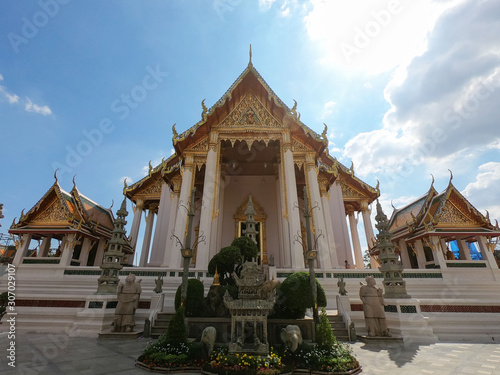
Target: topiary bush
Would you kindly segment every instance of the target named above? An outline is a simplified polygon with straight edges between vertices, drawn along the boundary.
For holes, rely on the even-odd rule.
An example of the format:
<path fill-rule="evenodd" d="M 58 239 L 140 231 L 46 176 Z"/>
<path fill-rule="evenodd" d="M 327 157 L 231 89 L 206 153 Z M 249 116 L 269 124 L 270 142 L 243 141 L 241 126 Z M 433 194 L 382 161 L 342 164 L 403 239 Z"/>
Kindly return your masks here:
<path fill-rule="evenodd" d="M 229 283 L 234 285 L 234 281 L 231 276 L 234 271 L 237 265 L 241 264 L 241 253 L 239 248 L 235 246 L 229 246 L 221 249 L 210 261 L 208 267 L 208 272 L 214 275 L 217 268 L 217 272 L 218 270 L 221 285 L 225 285 Z"/>
<path fill-rule="evenodd" d="M 196 279 L 189 279 L 188 282 L 186 302 L 184 307 L 185 309 L 186 316 L 191 317 L 198 316 L 202 316 L 203 301 L 204 295 L 204 288 L 203 284 L 200 280 Z M 180 306 L 181 302 L 181 293 L 182 285 L 178 286 L 175 296 L 175 307 L 176 311 Z"/>
<path fill-rule="evenodd" d="M 254 258 L 258 258 L 257 257 L 259 253 L 259 250 L 256 243 L 252 240 L 246 236 L 242 236 L 235 239 L 230 245 L 239 248 L 243 261 L 250 261 Z"/>
<path fill-rule="evenodd" d="M 184 317 L 185 312 L 183 307 L 179 307 L 176 311 L 175 315 L 171 319 L 169 323 L 166 335 L 161 340 L 165 341 L 166 343 L 176 345 L 182 343 L 187 343 L 187 330 Z"/>
<path fill-rule="evenodd" d="M 313 298 L 309 280 L 309 274 L 306 272 L 296 272 L 285 279 L 278 289 L 277 297 L 273 317 L 287 319 L 299 319 L 304 318 L 307 308 L 313 308 Z M 326 296 L 323 288 L 316 278 L 317 292 L 317 301 L 319 307 L 325 307 L 327 303 Z"/>
<path fill-rule="evenodd" d="M 325 309 L 322 307 L 319 317 L 319 322 L 316 327 L 316 341 L 318 348 L 323 349 L 330 349 L 337 341 L 335 337 Z"/>

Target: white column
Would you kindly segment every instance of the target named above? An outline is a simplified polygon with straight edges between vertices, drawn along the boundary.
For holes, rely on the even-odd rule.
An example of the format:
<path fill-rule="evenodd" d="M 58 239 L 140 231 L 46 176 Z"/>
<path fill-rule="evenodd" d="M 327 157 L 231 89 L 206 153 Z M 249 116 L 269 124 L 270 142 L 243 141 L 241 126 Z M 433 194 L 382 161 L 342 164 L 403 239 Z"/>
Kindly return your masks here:
<path fill-rule="evenodd" d="M 171 209 L 170 190 L 169 186 L 163 181 L 158 211 L 153 240 L 149 265 L 157 267 L 162 264 L 166 250 L 166 239 L 168 235 L 167 229 L 169 222 L 170 213 Z"/>
<path fill-rule="evenodd" d="M 376 238 L 374 234 L 373 228 L 370 215 L 371 214 L 370 210 L 368 206 L 368 202 L 362 200 L 361 205 L 361 210 L 363 221 L 366 238 L 368 249 L 372 247 L 375 242 Z M 377 261 L 370 255 L 370 263 L 372 269 L 377 269 L 378 265 Z"/>
<path fill-rule="evenodd" d="M 432 246 L 431 246 L 435 263 L 437 266 L 438 264 L 441 269 L 446 269 L 446 259 L 445 261 L 443 250 L 440 241 L 439 237 L 435 236 L 431 236 L 430 239 Z"/>
<path fill-rule="evenodd" d="M 70 265 L 72 258 L 74 248 L 77 243 L 78 240 L 76 234 L 71 233 L 65 236 L 64 245 L 62 248 L 62 252 L 60 261 L 59 265 L 65 267 Z"/>
<path fill-rule="evenodd" d="M 80 263 L 80 266 L 86 266 L 87 264 L 89 253 L 91 246 L 92 242 L 89 237 L 88 239 L 87 236 L 83 241 L 82 247 L 80 253 L 79 259 Z"/>
<path fill-rule="evenodd" d="M 216 204 L 217 212 L 212 215 L 211 242 L 210 246 L 209 259 L 211 259 L 222 247 L 222 236 L 223 228 L 222 224 L 224 219 L 224 201 L 226 182 L 225 172 L 221 168 L 218 173 L 219 177 L 220 184 L 218 184 L 218 190 L 216 200 Z"/>
<path fill-rule="evenodd" d="M 278 164 L 278 174 L 276 177 L 275 185 L 276 195 L 276 208 L 278 215 L 278 249 L 275 249 L 273 253 L 275 258 L 275 265 L 278 265 L 279 267 L 283 267 L 284 261 L 284 249 L 283 245 L 284 241 L 283 228 L 282 202 L 282 192 L 280 182 L 279 174 L 281 169 Z"/>
<path fill-rule="evenodd" d="M 289 146 L 284 152 L 284 166 L 286 186 L 288 215 L 289 238 L 291 257 L 291 265 L 293 270 L 305 268 L 304 262 L 304 258 L 302 245 L 298 242 L 294 242 L 294 235 L 300 235 L 301 231 L 299 213 L 299 209 L 293 206 L 298 205 L 298 201 L 296 181 L 295 171 L 293 158 L 293 154 Z"/>
<path fill-rule="evenodd" d="M 139 232 L 142 214 L 144 203 L 142 200 L 138 200 L 135 207 L 133 205 L 134 216 L 129 237 L 132 249 L 135 251 Z"/>
<path fill-rule="evenodd" d="M 498 266 L 493 254 L 492 250 L 490 249 L 484 236 L 478 236 L 476 238 L 478 242 L 481 254 L 484 261 L 487 261 L 491 269 L 498 269 Z"/>
<path fill-rule="evenodd" d="M 357 226 L 357 221 L 354 215 L 354 211 L 350 208 L 348 212 L 349 224 L 350 228 L 355 260 L 355 267 L 358 269 L 364 269 L 363 258 L 361 248 Z"/>
<path fill-rule="evenodd" d="M 343 267 L 345 260 L 348 260 L 349 264 L 354 264 L 348 230 L 346 216 L 346 210 L 344 204 L 341 187 L 339 183 L 335 182 L 330 186 L 329 194 L 330 192 L 330 200 L 331 214 L 335 244 L 337 251 L 337 262 Z"/>
<path fill-rule="evenodd" d="M 153 228 L 155 211 L 158 205 L 154 204 L 150 204 L 148 209 L 148 213 L 146 219 L 146 225 L 143 242 L 141 255 L 139 265 L 139 267 L 144 267 L 148 264 L 150 246 L 151 242 L 151 237 Z"/>
<path fill-rule="evenodd" d="M 102 264 L 105 246 L 106 246 L 106 239 L 103 237 L 101 237 L 98 244 L 95 259 L 94 264 L 95 266 L 99 266 Z"/>
<path fill-rule="evenodd" d="M 181 268 L 181 247 L 183 244 L 185 237 L 189 201 L 192 188 L 194 173 L 194 157 L 190 155 L 185 157 L 185 163 L 182 169 L 182 180 L 179 199 L 176 216 L 174 233 L 182 243 L 182 245 L 176 240 L 173 240 L 169 265 L 170 268 Z"/>
<path fill-rule="evenodd" d="M 470 250 L 464 240 L 460 239 L 457 239 L 457 243 L 459 248 L 459 254 L 460 260 L 466 260 L 470 261 L 472 260 L 470 252 Z"/>
<path fill-rule="evenodd" d="M 404 239 L 403 238 L 399 240 L 399 244 L 400 254 L 402 264 L 405 269 L 411 269 L 411 263 L 410 261 L 406 243 Z"/>
<path fill-rule="evenodd" d="M 173 179 L 172 184 L 172 190 L 169 195 L 170 203 L 168 226 L 165 228 L 167 232 L 166 235 L 165 251 L 162 264 L 161 266 L 168 268 L 171 256 L 173 245 L 174 238 L 173 240 L 172 234 L 174 231 L 179 200 L 180 184 L 180 177 L 178 176 Z"/>
<path fill-rule="evenodd" d="M 317 251 L 318 267 L 321 269 L 332 269 L 332 263 L 330 257 L 330 253 L 335 253 L 335 248 L 330 248 L 327 239 L 327 233 L 324 218 L 324 213 L 318 181 L 318 174 L 314 157 L 308 154 L 306 157 L 306 171 L 307 185 L 309 189 L 311 207 L 317 207 L 312 210 L 312 214 L 316 231 L 316 236 L 322 234 L 317 241 Z"/>
<path fill-rule="evenodd" d="M 280 209 L 279 213 L 280 221 L 282 232 L 282 242 L 280 248 L 280 263 L 276 263 L 282 268 L 290 268 L 292 263 L 291 264 L 290 241 L 291 237 L 288 222 L 288 211 L 286 199 L 286 188 L 283 175 L 284 165 L 282 165 L 283 161 L 281 160 L 278 166 L 278 175 L 279 185 L 277 195 L 279 197 L 280 205 Z"/>
<path fill-rule="evenodd" d="M 418 268 L 421 269 L 426 269 L 425 265 L 427 261 L 425 255 L 425 253 L 423 245 L 422 240 L 419 239 L 415 241 L 415 249 L 417 258 Z"/>
<path fill-rule="evenodd" d="M 39 254 L 40 257 L 47 257 L 50 249 L 50 245 L 52 237 L 52 235 L 49 235 L 45 236 L 40 247 Z"/>
<path fill-rule="evenodd" d="M 202 204 L 200 222 L 199 235 L 205 235 L 205 241 L 198 244 L 197 248 L 196 263 L 195 268 L 199 270 L 207 270 L 210 254 L 210 250 L 212 231 L 212 219 L 216 202 L 214 202 L 215 196 L 216 183 L 219 179 L 217 175 L 217 166 L 218 162 L 217 157 L 217 145 L 216 141 L 217 133 L 210 133 L 210 139 L 213 144 L 210 148 L 207 154 L 203 189 Z M 215 137 L 215 142 L 211 139 Z"/>
<path fill-rule="evenodd" d="M 333 230 L 333 226 L 331 218 L 329 197 L 326 192 L 321 196 L 323 210 L 326 229 L 326 234 L 327 240 L 329 247 L 331 262 L 333 268 L 339 268 L 338 256 L 337 251 L 334 233 Z"/>
<path fill-rule="evenodd" d="M 14 266 L 18 267 L 22 262 L 23 257 L 25 257 L 29 248 L 30 242 L 31 244 L 32 234 L 28 233 L 22 235 L 20 239 L 20 243 L 17 249 L 13 262 Z"/>

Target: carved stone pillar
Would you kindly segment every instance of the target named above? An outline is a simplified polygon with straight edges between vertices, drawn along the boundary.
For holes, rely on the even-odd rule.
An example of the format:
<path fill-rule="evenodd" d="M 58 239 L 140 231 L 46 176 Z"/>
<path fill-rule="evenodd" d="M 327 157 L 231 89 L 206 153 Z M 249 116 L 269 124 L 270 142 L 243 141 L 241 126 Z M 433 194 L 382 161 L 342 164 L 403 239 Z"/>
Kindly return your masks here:
<path fill-rule="evenodd" d="M 102 263 L 103 262 L 104 250 L 106 246 L 106 240 L 103 236 L 102 238 L 100 238 L 97 248 L 96 254 L 94 262 L 94 266 L 100 266 Z"/>
<path fill-rule="evenodd" d="M 373 230 L 373 226 L 372 226 L 370 214 L 371 214 L 367 201 L 361 201 L 361 210 L 363 221 L 366 238 L 368 249 L 369 249 L 374 245 L 376 239 Z M 377 261 L 372 257 L 370 255 L 370 263 L 372 269 L 377 269 L 378 265 Z"/>
<path fill-rule="evenodd" d="M 181 169 L 182 180 L 175 223 L 175 229 L 174 233 L 179 239 L 183 243 L 186 233 L 188 208 L 191 191 L 194 183 L 194 177 L 195 173 L 194 166 L 194 159 L 193 155 L 186 155 L 184 159 L 184 164 Z M 181 268 L 181 244 L 174 240 L 172 244 L 169 266 L 171 268 Z"/>
<path fill-rule="evenodd" d="M 408 251 L 406 243 L 404 239 L 400 239 L 399 242 L 400 256 L 402 264 L 405 269 L 411 269 L 411 263 L 409 257 Z"/>
<path fill-rule="evenodd" d="M 29 251 L 29 246 L 31 242 L 32 236 L 32 234 L 28 233 L 22 235 L 19 245 L 18 244 L 17 249 L 13 262 L 14 266 L 18 266 L 23 263 L 22 262 L 23 256 L 24 258 L 27 254 L 28 249 Z"/>
<path fill-rule="evenodd" d="M 69 266 L 71 263 L 74 248 L 76 245 L 78 241 L 77 235 L 72 233 L 66 235 L 65 238 L 64 242 L 64 246 L 62 246 L 62 250 L 61 259 L 59 265 L 65 267 Z"/>
<path fill-rule="evenodd" d="M 489 247 L 485 237 L 483 236 L 479 236 L 477 237 L 476 237 L 480 250 L 483 260 L 488 262 L 489 267 L 492 269 L 498 269 L 498 266 L 494 256 L 493 253 L 492 249 Z"/>
<path fill-rule="evenodd" d="M 181 177 L 177 176 L 172 179 L 173 187 L 173 191 L 171 191 L 169 196 L 170 202 L 170 211 L 168 225 L 166 228 L 167 229 L 166 238 L 165 251 L 163 260 L 162 267 L 169 267 L 172 255 L 173 243 L 172 233 L 174 232 L 176 220 L 177 210 L 179 202 L 179 198 L 181 182 Z"/>
<path fill-rule="evenodd" d="M 40 247 L 39 254 L 40 257 L 47 257 L 50 249 L 51 239 L 52 239 L 52 235 L 49 235 L 45 236 Z"/>
<path fill-rule="evenodd" d="M 219 179 L 218 172 L 219 166 L 218 153 L 217 151 L 218 135 L 215 131 L 210 134 L 209 150 L 207 154 L 203 189 L 202 206 L 200 216 L 200 226 L 199 233 L 205 236 L 205 241 L 198 244 L 196 254 L 196 269 L 203 270 L 207 270 L 210 254 L 210 250 L 212 231 L 212 218 L 216 209 L 216 191 Z"/>
<path fill-rule="evenodd" d="M 302 269 L 305 267 L 304 262 L 304 258 L 302 245 L 298 242 L 294 240 L 294 236 L 301 233 L 300 226 L 299 210 L 293 206 L 298 204 L 298 199 L 296 182 L 295 169 L 293 158 L 293 154 L 291 150 L 290 138 L 290 134 L 287 133 L 282 135 L 284 140 L 283 149 L 283 158 L 282 162 L 284 166 L 284 178 L 286 187 L 288 220 L 291 263 L 292 269 Z"/>
<path fill-rule="evenodd" d="M 432 250 L 435 263 L 435 265 L 442 269 L 446 269 L 446 261 L 444 257 L 444 254 L 443 249 L 441 245 L 439 237 L 435 236 L 431 236 L 430 239 L 429 244 Z"/>
<path fill-rule="evenodd" d="M 280 246 L 280 261 L 279 266 L 285 268 L 291 268 L 291 262 L 290 239 L 294 236 L 290 236 L 290 232 L 288 220 L 288 214 L 287 199 L 286 186 L 284 176 L 284 164 L 282 164 L 282 158 L 280 158 L 278 168 L 278 185 L 277 196 L 280 203 L 280 209 L 278 212 L 282 214 L 279 215 L 281 227 L 281 231 L 282 235 L 281 238 L 282 242 Z"/>
<path fill-rule="evenodd" d="M 364 269 L 363 257 L 361 247 L 359 236 L 357 228 L 357 221 L 354 215 L 354 211 L 350 206 L 348 209 L 348 215 L 352 241 L 354 253 L 355 265 L 356 269 Z"/>
<path fill-rule="evenodd" d="M 80 266 L 86 266 L 87 264 L 88 259 L 90 250 L 92 244 L 92 240 L 91 239 L 86 237 L 83 241 L 82 247 L 81 249 L 79 258 Z"/>
<path fill-rule="evenodd" d="M 468 260 L 468 261 L 472 260 L 470 250 L 467 245 L 465 241 L 461 239 L 457 239 L 457 243 L 459 248 L 459 259 L 462 260 Z"/>
<path fill-rule="evenodd" d="M 306 156 L 306 167 L 305 165 L 306 173 L 307 189 L 310 196 L 311 208 L 317 204 L 317 208 L 312 210 L 313 224 L 316 230 L 316 236 L 320 236 L 317 241 L 318 246 L 317 251 L 318 267 L 321 269 L 332 269 L 332 264 L 330 254 L 335 252 L 335 248 L 331 249 L 327 240 L 327 232 L 324 217 L 324 211 L 318 181 L 318 171 L 315 162 L 314 155 L 308 154 Z"/>
<path fill-rule="evenodd" d="M 167 183 L 163 182 L 162 187 L 158 211 L 153 240 L 149 265 L 157 267 L 162 264 L 166 250 L 166 239 L 169 232 L 165 229 L 168 227 L 171 208 L 170 189 Z"/>
<path fill-rule="evenodd" d="M 426 262 L 427 262 L 423 245 L 422 240 L 419 239 L 415 241 L 415 243 L 414 247 L 416 252 L 418 267 L 420 269 L 425 269 Z"/>
<path fill-rule="evenodd" d="M 337 250 L 337 262 L 343 267 L 345 260 L 348 260 L 349 264 L 354 264 L 354 260 L 352 254 L 346 217 L 346 211 L 343 199 L 342 190 L 340 184 L 336 180 L 330 187 L 329 193 L 330 195 L 330 207 L 334 238 L 335 238 L 335 246 Z"/>
<path fill-rule="evenodd" d="M 141 200 L 137 200 L 136 206 L 134 208 L 133 206 L 134 216 L 129 237 L 130 239 L 131 247 L 135 250 L 136 248 L 137 240 L 139 232 L 142 215 L 142 214 L 144 207 L 144 202 Z"/>
<path fill-rule="evenodd" d="M 148 213 L 146 219 L 146 227 L 144 235 L 142 250 L 139 265 L 139 267 L 144 267 L 148 264 L 150 246 L 153 227 L 154 222 L 154 218 L 155 212 L 158 206 L 157 204 L 150 204 L 148 208 Z"/>

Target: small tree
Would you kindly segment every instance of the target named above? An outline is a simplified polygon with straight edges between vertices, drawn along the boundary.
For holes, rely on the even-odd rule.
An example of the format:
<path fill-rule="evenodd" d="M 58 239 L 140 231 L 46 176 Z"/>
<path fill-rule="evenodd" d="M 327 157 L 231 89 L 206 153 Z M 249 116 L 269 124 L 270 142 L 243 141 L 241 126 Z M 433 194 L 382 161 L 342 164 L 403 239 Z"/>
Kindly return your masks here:
<path fill-rule="evenodd" d="M 204 288 L 203 284 L 200 280 L 196 279 L 189 279 L 188 282 L 186 302 L 184 308 L 185 308 L 186 316 L 202 316 L 202 309 L 204 294 Z M 182 284 L 177 289 L 175 296 L 175 307 L 176 311 L 180 306 L 181 300 L 181 290 Z"/>
<path fill-rule="evenodd" d="M 232 281 L 231 274 L 235 271 L 235 266 L 241 264 L 241 253 L 239 248 L 235 246 L 229 246 L 221 249 L 210 261 L 208 267 L 208 272 L 214 275 L 217 268 L 217 272 L 218 270 L 221 285 L 232 284 L 231 279 Z"/>
<path fill-rule="evenodd" d="M 299 319 L 304 318 L 307 308 L 313 308 L 313 298 L 309 280 L 309 274 L 306 272 L 297 272 L 287 277 L 279 287 L 278 294 L 274 311 L 277 318 Z M 325 293 L 320 283 L 316 279 L 317 291 L 317 298 L 318 306 L 325 307 L 327 303 Z"/>
<path fill-rule="evenodd" d="M 329 349 L 335 344 L 336 340 L 330 323 L 325 309 L 322 307 L 319 318 L 319 322 L 316 328 L 316 343 L 320 349 Z"/>
<path fill-rule="evenodd" d="M 245 236 L 242 236 L 235 239 L 231 244 L 231 245 L 239 248 L 243 261 L 250 261 L 254 258 L 258 258 L 259 250 L 256 243 L 251 239 Z"/>

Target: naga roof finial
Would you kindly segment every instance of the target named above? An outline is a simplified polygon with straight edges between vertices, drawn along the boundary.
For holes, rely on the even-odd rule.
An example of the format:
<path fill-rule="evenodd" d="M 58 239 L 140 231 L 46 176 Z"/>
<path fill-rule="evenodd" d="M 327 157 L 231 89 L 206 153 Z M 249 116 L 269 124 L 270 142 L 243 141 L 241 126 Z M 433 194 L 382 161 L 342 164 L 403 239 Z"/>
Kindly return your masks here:
<path fill-rule="evenodd" d="M 57 173 L 59 169 L 58 167 L 54 172 L 54 174 L 55 182 L 58 183 Z"/>
<path fill-rule="evenodd" d="M 327 134 L 328 128 L 326 124 L 327 123 L 323 123 L 324 127 L 324 129 L 321 135 L 324 141 L 328 142 Z"/>
<path fill-rule="evenodd" d="M 127 183 L 127 178 L 128 177 L 124 178 L 124 188 L 125 190 L 128 186 Z"/>
<path fill-rule="evenodd" d="M 432 180 L 431 184 L 431 188 L 432 188 L 435 181 L 435 179 L 433 175 L 434 174 L 431 174 Z"/>
<path fill-rule="evenodd" d="M 450 184 L 453 178 L 453 174 L 451 170 L 449 168 L 448 170 L 450 173 L 450 180 L 449 182 Z"/>
<path fill-rule="evenodd" d="M 174 123 L 172 127 L 173 138 L 176 139 L 174 138 L 178 138 L 178 134 L 175 127 L 176 125 L 176 123 Z"/>
<path fill-rule="evenodd" d="M 73 181 L 74 189 L 77 189 L 76 184 L 75 177 L 76 179 L 76 173 L 73 177 Z"/>
<path fill-rule="evenodd" d="M 208 114 L 208 109 L 205 104 L 205 100 L 207 99 L 203 99 L 201 103 L 202 107 L 202 118 L 205 119 L 206 117 L 207 112 Z"/>
<path fill-rule="evenodd" d="M 249 66 L 253 65 L 252 64 L 252 48 L 250 43 L 249 52 Z"/>

